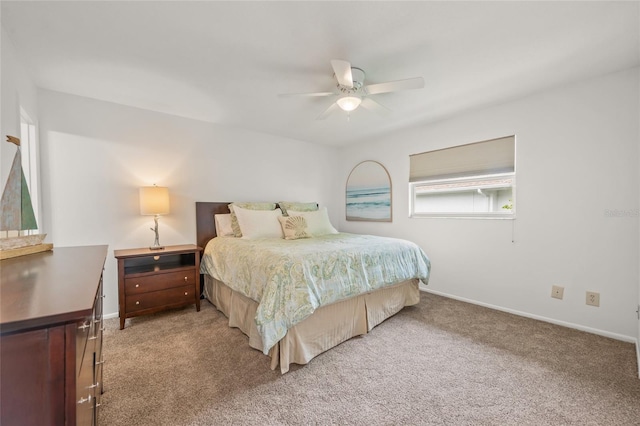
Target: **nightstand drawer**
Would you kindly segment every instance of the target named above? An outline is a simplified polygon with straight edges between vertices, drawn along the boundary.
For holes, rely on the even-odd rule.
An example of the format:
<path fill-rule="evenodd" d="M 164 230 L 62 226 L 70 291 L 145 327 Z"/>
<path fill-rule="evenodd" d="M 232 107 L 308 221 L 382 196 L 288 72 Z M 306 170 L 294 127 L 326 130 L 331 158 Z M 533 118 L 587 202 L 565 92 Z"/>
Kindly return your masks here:
<path fill-rule="evenodd" d="M 126 306 L 127 312 L 134 312 L 153 308 L 163 306 L 179 305 L 193 303 L 194 299 L 194 284 L 190 285 L 145 293 L 130 295 L 126 295 Z"/>
<path fill-rule="evenodd" d="M 150 275 L 125 279 L 125 294 L 128 295 L 144 293 L 185 286 L 189 285 L 193 289 L 196 277 L 195 270 L 192 268 L 187 270 Z"/>

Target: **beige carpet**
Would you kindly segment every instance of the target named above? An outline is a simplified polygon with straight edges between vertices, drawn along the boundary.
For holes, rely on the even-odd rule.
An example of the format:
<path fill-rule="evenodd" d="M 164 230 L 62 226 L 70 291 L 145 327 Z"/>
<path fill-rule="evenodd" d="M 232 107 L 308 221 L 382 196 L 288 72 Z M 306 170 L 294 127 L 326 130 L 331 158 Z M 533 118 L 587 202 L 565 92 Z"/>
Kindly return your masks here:
<path fill-rule="evenodd" d="M 193 307 L 128 320 L 124 330 L 118 330 L 118 319 L 107 320 L 104 344 L 105 363 L 104 382 L 105 389 L 99 419 L 100 425 L 276 425 L 280 424 L 443 425 L 640 425 L 640 386 L 634 345 L 492 310 L 422 292 L 422 300 L 419 305 L 405 309 L 364 336 L 350 340 L 284 375 L 269 369 L 268 357 L 248 347 L 247 339 L 239 330 L 228 328 L 225 317 L 205 300 L 200 313 Z"/>

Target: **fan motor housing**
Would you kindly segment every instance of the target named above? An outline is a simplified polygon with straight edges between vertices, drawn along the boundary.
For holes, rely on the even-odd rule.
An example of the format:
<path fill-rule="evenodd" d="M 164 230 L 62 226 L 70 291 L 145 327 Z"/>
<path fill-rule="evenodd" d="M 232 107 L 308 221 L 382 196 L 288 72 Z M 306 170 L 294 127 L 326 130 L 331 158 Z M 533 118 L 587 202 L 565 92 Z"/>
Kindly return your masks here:
<path fill-rule="evenodd" d="M 363 86 L 364 81 L 365 77 L 365 73 L 361 68 L 352 67 L 351 70 L 352 75 L 353 87 L 344 86 L 338 83 L 337 87 L 340 93 L 347 95 L 356 94 Z"/>
<path fill-rule="evenodd" d="M 361 69 L 352 66 L 351 70 L 354 89 L 360 89 L 363 85 L 365 77 L 365 72 Z"/>

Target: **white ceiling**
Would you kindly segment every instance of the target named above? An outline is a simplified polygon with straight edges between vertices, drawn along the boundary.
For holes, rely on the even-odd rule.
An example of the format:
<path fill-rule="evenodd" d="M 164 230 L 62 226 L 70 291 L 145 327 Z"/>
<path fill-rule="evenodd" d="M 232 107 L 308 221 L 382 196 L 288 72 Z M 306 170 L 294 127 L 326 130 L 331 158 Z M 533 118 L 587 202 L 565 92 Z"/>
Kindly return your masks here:
<path fill-rule="evenodd" d="M 638 2 L 591 1 L 587 2 L 355 2 L 217 2 L 113 1 L 107 2 L 1 1 L 1 24 L 39 87 L 230 126 L 239 127 L 305 141 L 334 145 L 353 143 L 406 126 L 441 119 L 463 111 L 520 97 L 542 89 L 640 65 L 640 10 Z M 345 59 L 366 72 L 366 84 L 421 76 L 426 80 L 424 89 L 377 95 L 373 98 L 394 111 L 384 118 L 361 108 L 351 113 L 350 121 L 343 111 L 321 122 L 314 119 L 332 103 L 330 98 L 277 98 L 278 93 L 328 91 L 335 87 L 330 59 Z"/>

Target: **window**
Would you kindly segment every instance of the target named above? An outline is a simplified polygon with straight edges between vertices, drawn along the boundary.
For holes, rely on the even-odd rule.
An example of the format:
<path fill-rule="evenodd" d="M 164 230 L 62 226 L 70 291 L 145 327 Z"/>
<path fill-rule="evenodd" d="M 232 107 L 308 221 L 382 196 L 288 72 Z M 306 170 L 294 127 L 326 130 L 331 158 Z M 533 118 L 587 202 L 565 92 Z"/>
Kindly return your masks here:
<path fill-rule="evenodd" d="M 22 166 L 24 176 L 28 187 L 37 225 L 41 227 L 39 219 L 39 185 L 37 161 L 37 153 L 36 126 L 23 109 L 21 107 L 21 127 L 20 131 Z"/>
<path fill-rule="evenodd" d="M 501 138 L 417 154 L 410 155 L 410 217 L 451 217 L 514 218 L 515 211 L 515 136 Z"/>

